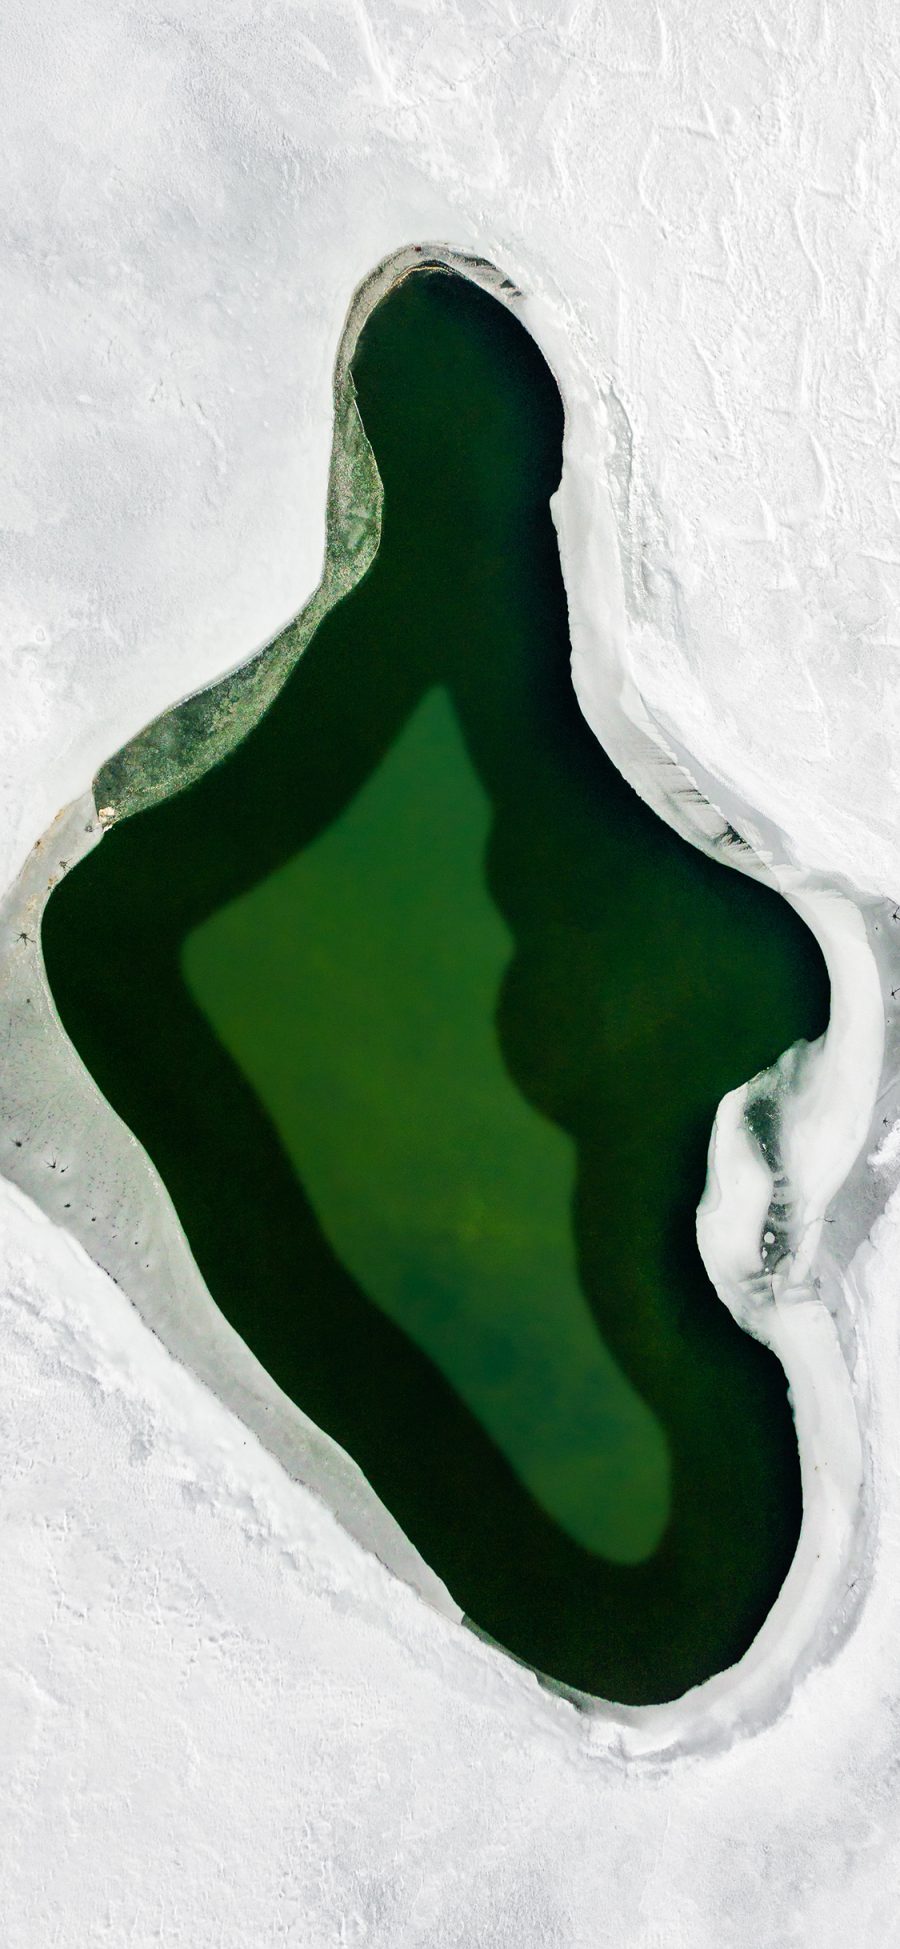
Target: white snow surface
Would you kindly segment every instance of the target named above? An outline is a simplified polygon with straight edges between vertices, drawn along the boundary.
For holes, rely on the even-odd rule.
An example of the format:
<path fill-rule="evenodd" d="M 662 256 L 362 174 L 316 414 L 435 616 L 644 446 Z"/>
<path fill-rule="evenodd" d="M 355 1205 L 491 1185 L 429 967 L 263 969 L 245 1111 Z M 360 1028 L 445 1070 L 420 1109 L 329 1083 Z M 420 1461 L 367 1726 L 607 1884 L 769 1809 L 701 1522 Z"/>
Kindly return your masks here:
<path fill-rule="evenodd" d="M 674 741 L 783 831 L 796 862 L 892 898 L 900 891 L 895 598 L 900 589 L 897 426 L 900 36 L 888 4 L 637 5 L 625 0 L 434 6 L 427 0 L 180 0 L 177 6 L 8 0 L 0 33 L 2 433 L 0 475 L 0 887 L 104 758 L 172 700 L 241 661 L 304 604 L 322 565 L 334 354 L 354 287 L 389 253 L 415 240 L 482 254 L 523 288 L 524 314 L 560 379 L 581 476 L 597 452 L 590 534 L 560 521 L 577 648 L 609 648 Z M 900 1943 L 900 1450 L 897 1328 L 899 1215 L 889 1206 L 847 1278 L 874 1485 L 867 1595 L 854 1630 L 794 1687 L 769 1723 L 710 1753 L 644 1765 L 387 1574 L 154 1339 L 110 1280 L 16 1191 L 0 1183 L 4 1595 L 0 1643 L 3 1932 L 12 1949 L 60 1944 L 338 1945 L 689 1947 Z M 896 1167 L 894 1131 L 871 1154 L 883 1175 Z M 615 493 L 630 429 L 631 490 Z"/>
<path fill-rule="evenodd" d="M 773 1726 L 713 1757 L 643 1771 L 592 1748 L 589 1721 L 426 1606 L 357 1545 L 166 1352 L 79 1247 L 7 1187 L 1 1190 L 5 1608 L 1 1632 L 4 1941 L 13 1949 L 49 1944 L 324 1945 L 354 1943 L 462 1949 L 591 1949 L 896 1944 L 899 1906 L 897 1650 L 900 1594 L 896 1517 L 886 1526 L 872 1596 L 839 1659 L 809 1675 Z M 883 1228 L 866 1264 L 866 1303 L 883 1328 L 876 1350 L 877 1425 L 890 1472 L 898 1463 L 895 1230 Z"/>

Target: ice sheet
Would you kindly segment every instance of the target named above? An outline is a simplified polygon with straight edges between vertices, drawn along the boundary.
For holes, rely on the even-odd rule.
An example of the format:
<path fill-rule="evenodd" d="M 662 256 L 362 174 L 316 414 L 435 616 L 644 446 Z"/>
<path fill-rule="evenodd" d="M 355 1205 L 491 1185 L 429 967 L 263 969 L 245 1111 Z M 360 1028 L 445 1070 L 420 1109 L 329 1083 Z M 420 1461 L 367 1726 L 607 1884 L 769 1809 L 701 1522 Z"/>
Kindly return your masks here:
<path fill-rule="evenodd" d="M 0 79 L 8 171 L 0 247 L 4 358 L 0 700 L 0 881 L 7 886 L 60 809 L 82 798 L 99 764 L 174 699 L 232 669 L 304 606 L 323 564 L 334 360 L 355 286 L 400 245 L 439 241 L 488 260 L 524 293 L 523 315 L 554 366 L 568 410 L 566 472 L 557 508 L 580 695 L 624 768 L 664 746 L 832 938 L 839 1031 L 810 1065 L 788 1123 L 794 1256 L 820 1284 L 778 1293 L 766 1313 L 796 1390 L 810 1512 L 800 1592 L 787 1591 L 745 1673 L 654 1723 L 576 1714 L 389 1577 L 156 1342 L 113 1285 L 15 1191 L 2 1189 L 8 1585 L 17 1591 L 0 1632 L 6 1771 L 6 1909 L 14 1944 L 82 1941 L 723 1944 L 894 1940 L 898 1867 L 896 1264 L 900 1217 L 885 1205 L 896 1177 L 892 907 L 897 888 L 895 306 L 897 51 L 892 11 L 874 1 L 850 22 L 806 1 L 729 17 L 711 6 L 422 9 L 418 4 L 182 5 L 175 20 L 145 7 L 29 10 L 13 0 Z M 890 1005 L 885 1057 L 872 984 L 877 967 Z M 734 1176 L 722 1113 L 718 1183 Z M 687 812 L 656 778 L 661 811 Z"/>

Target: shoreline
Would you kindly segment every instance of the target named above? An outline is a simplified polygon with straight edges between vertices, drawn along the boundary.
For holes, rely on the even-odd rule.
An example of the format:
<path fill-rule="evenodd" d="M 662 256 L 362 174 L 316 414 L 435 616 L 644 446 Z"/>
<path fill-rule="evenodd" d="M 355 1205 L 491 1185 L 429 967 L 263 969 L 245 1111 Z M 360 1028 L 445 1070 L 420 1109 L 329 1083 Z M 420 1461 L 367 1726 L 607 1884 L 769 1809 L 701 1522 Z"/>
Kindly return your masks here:
<path fill-rule="evenodd" d="M 827 1204 L 847 1182 L 875 1125 L 874 1100 L 882 1080 L 881 1007 L 874 952 L 853 899 L 785 860 L 764 859 L 749 842 L 761 815 L 720 805 L 665 743 L 628 676 L 620 530 L 609 489 L 596 464 L 610 423 L 605 404 L 554 316 L 486 262 L 443 249 L 408 247 L 384 262 L 356 291 L 341 337 L 335 385 L 346 375 L 362 324 L 392 284 L 428 262 L 464 272 L 518 311 L 554 373 L 566 413 L 563 477 L 552 503 L 569 606 L 574 685 L 587 720 L 619 769 L 661 817 L 709 854 L 776 885 L 799 908 L 830 955 L 833 994 L 830 1027 L 796 1094 L 786 1095 L 783 1135 L 798 1214 L 797 1240 L 777 1286 L 758 1260 L 761 1179 L 747 1201 L 741 1183 L 741 1121 L 719 1113 L 710 1161 L 723 1235 L 739 1233 L 743 1259 L 736 1275 L 707 1224 L 708 1270 L 718 1293 L 778 1353 L 793 1392 L 804 1481 L 804 1525 L 794 1565 L 762 1630 L 740 1663 L 669 1705 L 624 1708 L 581 1696 L 542 1678 L 541 1684 L 585 1709 L 592 1748 L 657 1762 L 720 1744 L 775 1716 L 802 1671 L 850 1628 L 839 1598 L 862 1533 L 868 1481 L 840 1325 L 813 1282 L 827 1273 L 831 1293 L 846 1265 L 823 1260 L 822 1233 Z M 40 840 L 3 909 L 12 976 L 3 981 L 14 1034 L 21 1036 L 25 1008 L 40 994 L 41 1017 L 29 1039 L 14 1119 L 30 1111 L 33 1090 L 28 1073 L 38 1046 L 50 1051 L 44 1104 L 76 1088 L 95 1149 L 94 1165 L 78 1160 L 85 1208 L 105 1185 L 106 1208 L 96 1213 L 110 1271 L 168 1347 L 252 1427 L 297 1478 L 327 1502 L 353 1534 L 448 1617 L 461 1614 L 366 1485 L 350 1481 L 351 1462 L 279 1394 L 225 1323 L 201 1282 L 172 1208 L 151 1165 L 92 1085 L 60 1030 L 43 976 L 39 942 L 39 912 L 55 877 L 101 837 L 88 794 Z M 1 1169 L 54 1219 L 74 1232 L 39 1150 L 51 1125 L 18 1148 L 5 1103 Z M 115 1214 L 132 1206 L 136 1188 L 139 1204 L 160 1227 L 139 1297 L 119 1249 Z M 281 1439 L 291 1438 L 294 1467 L 273 1442 L 272 1413 L 282 1410 Z M 290 630 L 237 669 L 256 668 Z M 236 1397 L 234 1361 L 242 1364 L 243 1410 Z M 98 1231 L 80 1242 L 99 1260 Z M 771 1283 L 761 1302 L 752 1284 L 759 1275 Z M 119 759 L 149 737 L 152 726 L 118 754 Z M 193 694 L 210 698 L 228 678 Z M 853 1035 L 856 1077 L 846 1074 Z M 770 1174 L 763 1227 L 773 1200 Z M 310 616 L 315 595 L 296 620 Z"/>

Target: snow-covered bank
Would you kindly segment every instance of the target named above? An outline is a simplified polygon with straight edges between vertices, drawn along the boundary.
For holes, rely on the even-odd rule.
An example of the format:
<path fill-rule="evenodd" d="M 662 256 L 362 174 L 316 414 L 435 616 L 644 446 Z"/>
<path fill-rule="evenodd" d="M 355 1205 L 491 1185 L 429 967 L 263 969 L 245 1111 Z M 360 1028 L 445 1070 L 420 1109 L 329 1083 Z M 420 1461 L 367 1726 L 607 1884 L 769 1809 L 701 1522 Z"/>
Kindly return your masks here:
<path fill-rule="evenodd" d="M 631 720 L 636 698 L 727 819 L 729 791 L 784 833 L 788 860 L 840 888 L 890 896 L 898 884 L 895 286 L 897 73 L 894 15 L 875 1 L 837 31 L 827 9 L 585 8 L 425 13 L 414 3 L 218 9 L 190 0 L 177 19 L 91 0 L 87 15 L 12 6 L 0 83 L 10 167 L 0 246 L 5 341 L 0 826 L 4 886 L 63 805 L 79 800 L 102 760 L 177 696 L 235 666 L 303 606 L 322 565 L 334 356 L 352 289 L 369 268 L 412 239 L 443 238 L 494 261 L 528 294 L 529 320 L 564 388 L 600 496 L 619 453 L 592 591 L 610 591 L 619 555 Z M 10 1725 L 6 1909 L 16 1942 L 171 1939 L 530 1943 L 891 1942 L 900 1844 L 891 1782 L 899 1759 L 896 1220 L 891 1209 L 859 1247 L 896 1178 L 893 1015 L 878 1109 L 828 1230 L 819 1337 L 849 1365 L 869 1458 L 865 1603 L 829 1661 L 810 1669 L 775 1723 L 658 1779 L 620 1765 L 621 1738 L 576 1715 L 392 1582 L 283 1476 L 266 1476 L 271 1500 L 308 1541 L 298 1562 L 248 1517 L 258 1450 L 209 1429 L 216 1404 L 174 1367 L 166 1414 L 145 1378 L 165 1357 L 106 1280 L 3 1191 L 3 1261 L 9 1320 L 8 1477 L 18 1483 L 2 1661 Z M 171 1488 L 173 1452 L 202 1467 L 225 1446 L 235 1492 L 213 1501 Z M 104 1317 L 109 1348 L 87 1389 L 72 1378 Z M 886 971 L 890 917 L 867 907 L 870 943 Z M 813 1318 L 803 1301 L 783 1328 L 798 1347 Z M 327 1586 L 336 1560 L 350 1566 L 335 1597 Z"/>
<path fill-rule="evenodd" d="M 3 1624 L 4 1902 L 10 1949 L 126 1940 L 213 1949 L 246 1943 L 477 1944 L 591 1949 L 672 1942 L 679 1949 L 750 1949 L 780 1938 L 824 1949 L 894 1944 L 897 1911 L 896 1682 L 900 1532 L 894 1517 L 881 1526 L 868 1601 L 839 1658 L 812 1670 L 776 1722 L 704 1759 L 635 1768 L 594 1749 L 590 1722 L 418 1601 L 357 1546 L 167 1354 L 85 1254 L 16 1193 L 0 1184 L 0 1319 L 8 1409 L 0 1421 L 4 1583 L 15 1594 Z M 900 1466 L 895 1400 L 900 1382 L 893 1308 L 900 1221 L 889 1216 L 857 1264 L 852 1282 L 872 1384 L 869 1426 L 886 1471 Z"/>

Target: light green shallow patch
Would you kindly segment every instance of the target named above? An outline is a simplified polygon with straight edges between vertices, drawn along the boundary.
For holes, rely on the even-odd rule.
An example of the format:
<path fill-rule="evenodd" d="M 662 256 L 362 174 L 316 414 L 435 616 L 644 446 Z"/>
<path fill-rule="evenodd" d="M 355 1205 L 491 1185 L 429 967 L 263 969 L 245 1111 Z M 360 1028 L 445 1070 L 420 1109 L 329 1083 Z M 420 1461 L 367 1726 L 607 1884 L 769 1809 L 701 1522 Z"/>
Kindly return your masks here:
<path fill-rule="evenodd" d="M 544 1510 L 577 1542 L 616 1561 L 634 1563 L 653 1553 L 669 1513 L 669 1464 L 665 1433 L 604 1346 L 579 1288 L 570 1226 L 576 1155 L 570 1139 L 525 1102 L 506 1073 L 494 1025 L 498 990 L 514 944 L 484 885 L 484 856 L 490 821 L 489 802 L 470 761 L 448 693 L 440 687 L 427 694 L 384 760 L 340 818 L 289 863 L 195 929 L 184 945 L 183 971 L 194 998 L 271 1115 L 331 1245 L 362 1288 L 443 1370 Z"/>

